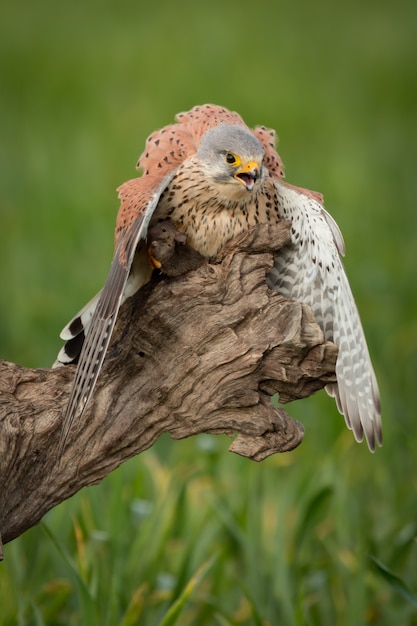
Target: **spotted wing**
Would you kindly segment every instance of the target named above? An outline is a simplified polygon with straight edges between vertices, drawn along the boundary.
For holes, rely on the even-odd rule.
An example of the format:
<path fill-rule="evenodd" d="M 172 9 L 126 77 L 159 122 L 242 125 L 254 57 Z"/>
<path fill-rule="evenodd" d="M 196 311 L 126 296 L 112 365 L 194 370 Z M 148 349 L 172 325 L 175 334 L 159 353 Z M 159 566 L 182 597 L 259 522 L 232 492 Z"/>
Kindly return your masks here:
<path fill-rule="evenodd" d="M 105 357 L 119 309 L 125 294 L 133 261 L 137 250 L 145 240 L 150 219 L 158 203 L 161 194 L 173 176 L 173 171 L 155 186 L 155 179 L 151 176 L 145 176 L 137 180 L 142 182 L 141 188 L 136 189 L 135 201 L 137 209 L 135 219 L 129 223 L 124 231 L 119 233 L 115 252 L 108 276 L 96 303 L 81 351 L 76 372 L 64 418 L 63 427 L 63 444 L 64 444 L 77 414 L 80 418 L 86 405 L 91 396 Z M 132 291 L 136 291 L 140 287 L 138 283 Z"/>
<path fill-rule="evenodd" d="M 265 152 L 264 165 L 273 176 L 281 179 L 285 177 L 284 166 L 283 162 L 276 150 L 277 137 L 275 130 L 262 126 L 258 126 L 253 129 L 253 133 L 261 143 Z"/>
<path fill-rule="evenodd" d="M 379 391 L 357 309 L 340 256 L 344 251 L 343 239 L 337 224 L 317 200 L 277 180 L 276 185 L 282 218 L 292 221 L 292 243 L 279 253 L 268 278 L 268 285 L 286 297 L 309 304 L 327 339 L 334 342 L 338 347 L 336 370 L 337 383 L 326 386 L 329 395 L 335 397 L 339 411 L 345 416 L 347 426 L 352 429 L 356 439 L 362 441 L 364 433 L 369 447 L 373 452 L 376 443 L 382 445 L 382 436 Z"/>
<path fill-rule="evenodd" d="M 206 132 L 222 123 L 226 124 L 246 126 L 240 115 L 221 106 L 212 104 L 196 105 L 189 111 L 180 113 L 176 115 L 176 119 L 179 123 L 175 128 L 186 128 L 196 151 L 201 139 Z"/>
<path fill-rule="evenodd" d="M 60 351 L 55 366 L 67 364 L 79 358 L 76 374 L 64 418 L 64 442 L 70 430 L 77 413 L 81 415 L 92 393 L 104 359 L 121 303 L 135 292 L 146 280 L 146 268 L 135 267 L 135 272 L 130 271 L 137 249 L 145 238 L 149 221 L 158 203 L 160 196 L 169 183 L 179 165 L 189 156 L 195 152 L 200 136 L 198 131 L 200 120 L 209 117 L 209 112 L 204 105 L 201 111 L 195 110 L 178 115 L 177 124 L 172 124 L 152 133 L 147 139 L 144 150 L 137 163 L 137 167 L 143 170 L 143 176 L 126 182 L 119 189 L 121 204 L 116 221 L 114 258 L 104 287 L 64 329 L 60 336 L 68 342 Z M 218 111 L 218 115 L 234 115 L 218 107 L 214 107 Z"/>

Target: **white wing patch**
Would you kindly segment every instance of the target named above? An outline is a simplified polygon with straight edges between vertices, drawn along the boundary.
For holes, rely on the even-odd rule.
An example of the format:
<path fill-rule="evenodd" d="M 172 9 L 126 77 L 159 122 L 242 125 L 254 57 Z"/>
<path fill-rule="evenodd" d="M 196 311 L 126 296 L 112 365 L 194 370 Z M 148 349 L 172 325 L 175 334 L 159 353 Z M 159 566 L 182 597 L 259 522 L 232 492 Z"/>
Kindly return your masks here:
<path fill-rule="evenodd" d="M 292 244 L 281 250 L 267 279 L 268 286 L 285 296 L 309 305 L 323 331 L 326 340 L 333 341 L 339 349 L 336 367 L 337 383 L 325 387 L 329 394 L 335 397 L 339 411 L 345 416 L 347 426 L 352 429 L 356 439 L 361 442 L 365 435 L 369 447 L 373 452 L 376 443 L 382 444 L 379 391 L 357 309 L 339 253 L 344 254 L 344 244 L 341 232 L 335 221 L 316 200 L 288 187 L 276 180 L 281 218 L 292 221 Z"/>

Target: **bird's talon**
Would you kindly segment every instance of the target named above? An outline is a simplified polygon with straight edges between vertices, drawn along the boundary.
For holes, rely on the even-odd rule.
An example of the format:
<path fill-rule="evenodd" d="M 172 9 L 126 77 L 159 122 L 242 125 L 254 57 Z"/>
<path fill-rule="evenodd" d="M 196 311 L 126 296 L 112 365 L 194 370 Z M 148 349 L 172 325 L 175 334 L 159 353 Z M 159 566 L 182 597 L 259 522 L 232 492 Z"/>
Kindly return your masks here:
<path fill-rule="evenodd" d="M 148 255 L 150 264 L 153 270 L 154 269 L 161 269 L 162 265 L 162 263 L 156 259 L 151 250 L 151 245 L 148 249 Z"/>

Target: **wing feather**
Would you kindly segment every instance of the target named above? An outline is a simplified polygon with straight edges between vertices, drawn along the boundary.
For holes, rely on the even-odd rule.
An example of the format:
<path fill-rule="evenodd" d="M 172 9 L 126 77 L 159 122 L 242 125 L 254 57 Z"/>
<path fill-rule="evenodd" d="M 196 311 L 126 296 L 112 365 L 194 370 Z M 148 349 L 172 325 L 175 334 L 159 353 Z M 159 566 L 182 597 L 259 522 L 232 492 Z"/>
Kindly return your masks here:
<path fill-rule="evenodd" d="M 282 217 L 292 221 L 292 243 L 280 252 L 268 277 L 268 285 L 287 297 L 310 305 L 326 339 L 334 342 L 339 349 L 336 367 L 337 383 L 325 387 L 329 394 L 335 398 L 339 410 L 345 417 L 347 426 L 352 429 L 356 439 L 362 441 L 364 434 L 371 451 L 382 442 L 379 391 L 358 312 L 339 253 L 344 253 L 343 238 L 335 221 L 314 198 L 277 180 L 276 185 Z"/>
<path fill-rule="evenodd" d="M 144 184 L 142 190 L 141 203 L 134 221 L 130 223 L 125 232 L 119 233 L 116 249 L 107 279 L 96 303 L 81 351 L 75 376 L 64 417 L 63 424 L 62 447 L 63 447 L 76 417 L 80 418 L 93 391 L 105 357 L 119 309 L 123 301 L 128 285 L 129 275 L 137 249 L 146 239 L 148 225 L 158 203 L 161 194 L 169 183 L 174 173 L 170 172 L 155 188 L 151 177 L 143 177 Z M 136 291 L 139 285 L 129 291 Z"/>

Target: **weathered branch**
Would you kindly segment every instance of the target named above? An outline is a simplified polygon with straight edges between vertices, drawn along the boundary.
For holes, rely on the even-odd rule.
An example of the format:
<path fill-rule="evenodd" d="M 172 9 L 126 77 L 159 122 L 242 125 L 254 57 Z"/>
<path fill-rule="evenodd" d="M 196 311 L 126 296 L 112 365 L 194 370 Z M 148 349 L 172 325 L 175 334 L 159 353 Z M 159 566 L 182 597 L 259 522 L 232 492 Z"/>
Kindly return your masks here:
<path fill-rule="evenodd" d="M 287 224 L 275 226 L 262 226 L 228 245 L 220 258 L 178 278 L 162 278 L 143 289 L 122 308 L 109 351 L 92 400 L 79 424 L 70 434 L 61 461 L 57 459 L 62 417 L 74 372 L 74 366 L 58 369 L 28 369 L 0 361 L 0 531 L 6 543 L 39 521 L 47 511 L 85 486 L 97 483 L 125 460 L 149 448 L 162 433 L 169 432 L 173 438 L 180 439 L 199 433 L 225 433 L 234 437 L 230 450 L 258 461 L 272 454 L 291 450 L 302 441 L 303 426 L 270 403 L 270 396 L 279 391 L 281 402 L 308 396 L 334 379 L 336 346 L 326 342 L 308 307 L 283 298 L 266 287 L 265 275 L 272 263 L 272 252 L 289 242 Z"/>

